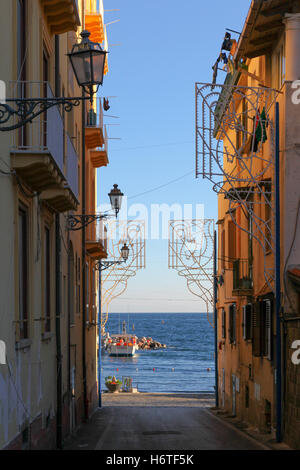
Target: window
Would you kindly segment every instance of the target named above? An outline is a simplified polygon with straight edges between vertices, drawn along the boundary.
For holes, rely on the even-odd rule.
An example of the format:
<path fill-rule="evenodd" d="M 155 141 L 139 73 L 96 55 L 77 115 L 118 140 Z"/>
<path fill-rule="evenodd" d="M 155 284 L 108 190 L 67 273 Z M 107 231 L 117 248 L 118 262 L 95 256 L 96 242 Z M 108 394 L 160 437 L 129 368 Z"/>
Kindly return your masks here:
<path fill-rule="evenodd" d="M 224 270 L 225 268 L 225 230 L 222 230 L 221 235 L 221 269 Z"/>
<path fill-rule="evenodd" d="M 253 356 L 262 356 L 267 357 L 270 361 L 272 358 L 272 301 L 269 299 L 264 299 L 264 300 L 256 302 L 255 307 L 253 313 Z"/>
<path fill-rule="evenodd" d="M 233 267 L 233 262 L 236 258 L 236 226 L 235 224 L 231 219 L 228 223 L 228 253 L 229 263 L 229 267 Z"/>
<path fill-rule="evenodd" d="M 249 387 L 247 384 L 245 387 L 245 408 L 249 408 Z"/>
<path fill-rule="evenodd" d="M 50 235 L 50 231 L 48 227 L 45 227 L 44 236 L 44 319 L 45 323 L 44 332 L 50 332 L 51 328 L 51 266 Z"/>
<path fill-rule="evenodd" d="M 265 231 L 266 247 L 266 251 L 270 251 L 272 246 L 272 192 L 271 194 L 272 188 L 271 183 L 265 183 L 264 197 L 265 201 Z"/>
<path fill-rule="evenodd" d="M 90 320 L 90 300 L 89 283 L 89 265 L 90 264 L 86 263 L 86 273 L 85 271 L 86 279 L 86 320 Z"/>
<path fill-rule="evenodd" d="M 283 44 L 280 48 L 276 56 L 276 64 L 277 72 L 276 70 L 277 80 L 277 86 L 279 90 L 285 82 L 286 72 L 286 65 L 285 48 L 285 44 Z"/>
<path fill-rule="evenodd" d="M 25 61 L 26 57 L 26 0 L 18 0 L 17 3 L 17 75 L 18 81 L 26 81 L 26 65 Z"/>
<path fill-rule="evenodd" d="M 48 85 L 47 85 L 49 78 L 49 61 L 48 56 L 45 50 L 43 52 L 43 93 L 45 98 L 49 97 L 48 96 Z M 43 113 L 43 143 L 44 147 L 47 147 L 47 112 Z"/>
<path fill-rule="evenodd" d="M 80 256 L 79 258 L 76 254 L 76 311 L 79 315 L 81 310 L 80 301 L 81 298 L 80 293 L 80 288 L 81 290 L 80 281 L 81 277 L 80 272 Z"/>
<path fill-rule="evenodd" d="M 244 340 L 250 340 L 252 337 L 252 305 L 250 304 L 243 306 L 243 321 L 242 325 L 243 329 L 243 336 Z"/>
<path fill-rule="evenodd" d="M 226 337 L 226 312 L 224 308 L 222 308 L 222 338 L 225 339 Z"/>
<path fill-rule="evenodd" d="M 16 53 L 17 63 L 17 67 L 18 93 L 18 97 L 23 98 L 27 98 L 26 81 L 26 42 L 27 38 L 26 25 L 26 0 L 17 0 L 17 49 Z M 27 126 L 23 126 L 18 129 L 18 145 L 21 147 L 27 147 Z"/>
<path fill-rule="evenodd" d="M 28 319 L 28 311 L 29 307 L 28 302 L 28 216 L 27 211 L 23 206 L 19 208 L 19 217 L 18 224 L 19 222 L 18 244 L 19 266 L 19 335 L 20 339 L 28 338 L 29 330 Z"/>
<path fill-rule="evenodd" d="M 92 274 L 92 306 L 91 317 L 92 315 L 91 321 L 94 322 L 96 321 L 96 291 L 95 274 L 95 269 L 93 269 Z"/>
<path fill-rule="evenodd" d="M 232 344 L 236 344 L 236 304 L 231 304 L 229 308 L 229 342 Z"/>

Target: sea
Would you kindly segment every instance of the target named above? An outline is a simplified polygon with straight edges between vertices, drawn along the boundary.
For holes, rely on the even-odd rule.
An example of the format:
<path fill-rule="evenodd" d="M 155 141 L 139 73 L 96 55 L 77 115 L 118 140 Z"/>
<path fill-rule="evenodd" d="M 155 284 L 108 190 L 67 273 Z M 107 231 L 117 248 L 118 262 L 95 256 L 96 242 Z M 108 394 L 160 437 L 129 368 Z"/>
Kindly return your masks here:
<path fill-rule="evenodd" d="M 105 351 L 101 356 L 101 389 L 105 390 L 105 377 L 114 376 L 121 381 L 123 377 L 131 377 L 133 386 L 141 392 L 160 392 L 164 393 L 173 392 L 214 392 L 215 377 L 214 366 L 214 332 L 212 320 L 212 315 L 207 318 L 207 314 L 193 313 L 138 313 L 126 314 L 110 313 L 105 329 L 111 334 L 119 334 L 122 330 L 122 322 L 126 321 L 127 331 L 140 337 L 144 336 L 153 338 L 153 340 L 166 344 L 167 349 L 151 350 L 138 350 L 133 358 L 121 357 L 110 357 Z"/>

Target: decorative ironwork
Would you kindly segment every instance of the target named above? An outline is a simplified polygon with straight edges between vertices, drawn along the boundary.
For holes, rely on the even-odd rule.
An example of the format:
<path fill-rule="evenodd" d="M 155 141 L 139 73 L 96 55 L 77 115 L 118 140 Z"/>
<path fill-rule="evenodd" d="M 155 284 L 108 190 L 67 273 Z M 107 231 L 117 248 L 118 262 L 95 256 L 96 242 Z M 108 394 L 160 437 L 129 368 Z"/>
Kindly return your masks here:
<path fill-rule="evenodd" d="M 250 244 L 255 239 L 261 248 L 264 261 L 264 275 L 265 285 L 273 291 L 275 278 L 274 267 L 266 259 L 267 255 L 274 252 L 275 243 L 273 229 L 275 225 L 274 199 L 274 189 L 275 153 L 275 135 L 273 106 L 279 91 L 264 87 L 238 86 L 227 82 L 223 85 L 204 83 L 196 83 L 195 89 L 196 97 L 196 177 L 201 176 L 212 183 L 214 191 L 228 200 L 229 209 L 228 213 L 237 228 L 248 235 Z M 235 215 L 238 207 L 248 223 L 242 224 Z"/>
<path fill-rule="evenodd" d="M 102 261 L 103 260 L 96 262 L 94 266 L 96 271 L 103 271 L 109 268 L 114 265 L 118 265 L 122 264 L 126 262 L 125 260 L 120 260 Z"/>
<path fill-rule="evenodd" d="M 23 98 L 7 99 L 5 103 L 0 104 L 0 131 L 11 131 L 22 127 L 26 124 L 32 122 L 34 118 L 45 112 L 49 109 L 55 106 L 62 106 L 66 112 L 70 112 L 75 107 L 79 106 L 80 102 L 83 100 L 89 99 L 89 97 L 77 97 L 71 98 L 57 97 L 59 98 L 52 97 L 50 98 Z M 18 120 L 12 125 L 8 126 L 4 126 L 11 118 L 15 118 Z M 14 107 L 6 103 L 15 103 Z"/>
<path fill-rule="evenodd" d="M 169 238 L 168 265 L 169 269 L 175 269 L 181 277 L 186 278 L 188 291 L 200 298 L 204 303 L 206 308 L 208 321 L 211 323 L 209 317 L 209 313 L 213 311 L 213 294 L 214 278 L 213 271 L 214 249 L 214 235 L 215 225 L 213 219 L 205 219 L 201 220 L 171 220 L 169 223 Z"/>
<path fill-rule="evenodd" d="M 108 319 L 109 307 L 112 301 L 124 293 L 127 288 L 128 280 L 136 275 L 137 271 L 145 268 L 145 253 L 146 249 L 145 240 L 145 221 L 123 221 L 111 220 L 107 225 L 107 236 L 108 242 L 107 251 L 109 258 L 116 262 L 112 262 L 108 261 L 107 263 L 111 263 L 101 277 L 102 284 L 101 309 L 102 314 L 101 323 L 103 329 Z M 121 248 L 125 242 L 129 249 L 129 255 L 126 263 L 122 263 L 118 262 L 121 257 Z M 101 260 L 101 263 L 105 264 L 106 260 Z"/>
<path fill-rule="evenodd" d="M 115 216 L 115 214 L 108 214 L 105 213 L 101 214 L 89 214 L 81 215 L 83 214 L 69 215 L 67 217 L 67 229 L 70 231 L 76 231 L 81 230 L 85 227 L 96 221 L 104 220 Z"/>

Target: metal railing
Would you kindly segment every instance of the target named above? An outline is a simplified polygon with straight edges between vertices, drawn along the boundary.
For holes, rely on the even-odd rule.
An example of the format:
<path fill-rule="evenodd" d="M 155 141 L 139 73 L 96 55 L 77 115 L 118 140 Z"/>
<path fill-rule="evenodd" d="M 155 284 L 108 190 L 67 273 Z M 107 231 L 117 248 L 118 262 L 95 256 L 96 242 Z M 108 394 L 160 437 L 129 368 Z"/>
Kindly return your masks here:
<path fill-rule="evenodd" d="M 69 136 L 67 134 L 67 180 L 70 187 L 74 195 L 78 198 L 79 191 L 78 184 L 78 156 L 73 144 L 73 143 Z"/>
<path fill-rule="evenodd" d="M 16 130 L 11 133 L 11 149 L 14 151 L 20 151 L 31 154 L 50 153 L 59 168 L 67 180 L 67 183 L 76 197 L 78 196 L 78 155 L 69 136 L 66 133 L 66 166 L 64 163 L 64 126 L 59 106 L 54 106 L 33 119 L 33 121 Z M 53 98 L 54 96 L 50 86 L 48 82 L 15 81 L 10 83 L 9 96 L 14 99 L 21 98 Z M 19 118 L 14 116 L 15 124 Z"/>
<path fill-rule="evenodd" d="M 250 264 L 248 259 L 238 259 L 233 262 L 233 290 L 252 289 L 253 285 L 252 272 L 252 265 Z"/>
<path fill-rule="evenodd" d="M 87 112 L 86 123 L 87 127 L 96 127 L 103 128 L 103 108 L 101 98 L 96 98 L 97 107 L 97 112 L 92 108 L 90 108 Z"/>
<path fill-rule="evenodd" d="M 42 152 L 49 152 L 52 156 L 62 172 L 64 171 L 63 162 L 64 131 L 62 118 L 58 107 L 54 106 L 38 116 L 30 123 L 12 133 L 12 141 L 11 146 L 13 150 L 35 153 Z M 41 98 L 45 97 L 50 98 L 54 97 L 50 86 L 48 82 L 39 82 L 19 81 L 10 83 L 10 94 L 13 99 L 21 98 Z M 15 115 L 14 119 L 16 124 L 18 119 Z"/>

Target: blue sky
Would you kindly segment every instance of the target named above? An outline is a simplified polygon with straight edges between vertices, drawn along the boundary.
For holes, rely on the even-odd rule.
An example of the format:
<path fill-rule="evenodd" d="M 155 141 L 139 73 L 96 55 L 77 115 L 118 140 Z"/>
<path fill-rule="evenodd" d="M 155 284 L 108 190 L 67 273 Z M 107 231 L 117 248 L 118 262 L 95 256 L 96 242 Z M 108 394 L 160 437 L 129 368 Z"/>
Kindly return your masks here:
<path fill-rule="evenodd" d="M 201 179 L 195 179 L 193 172 L 195 165 L 195 103 L 194 92 L 195 82 L 212 82 L 212 67 L 219 53 L 226 27 L 241 32 L 250 4 L 250 0 L 229 1 L 215 0 L 209 2 L 198 0 L 188 0 L 184 2 L 177 0 L 104 0 L 104 10 L 121 9 L 114 12 L 105 12 L 105 24 L 120 18 L 121 21 L 107 26 L 109 49 L 109 72 L 100 91 L 101 96 L 117 96 L 109 99 L 111 108 L 105 115 L 119 116 L 119 119 L 106 117 L 109 134 L 109 166 L 98 170 L 98 205 L 108 201 L 107 194 L 114 183 L 118 183 L 121 189 L 129 198 L 188 174 L 183 178 L 156 191 L 128 200 L 128 204 L 133 203 L 145 204 L 149 209 L 152 204 L 204 204 L 205 218 L 217 218 L 217 199 L 209 184 Z M 185 280 L 174 271 L 168 270 L 168 244 L 166 240 L 147 240 L 146 245 L 146 269 L 137 273 L 136 277 L 130 280 L 127 291 L 111 304 L 111 312 L 200 312 L 204 310 L 203 304 L 187 290 Z M 226 74 L 219 71 L 218 81 L 222 83 Z"/>

